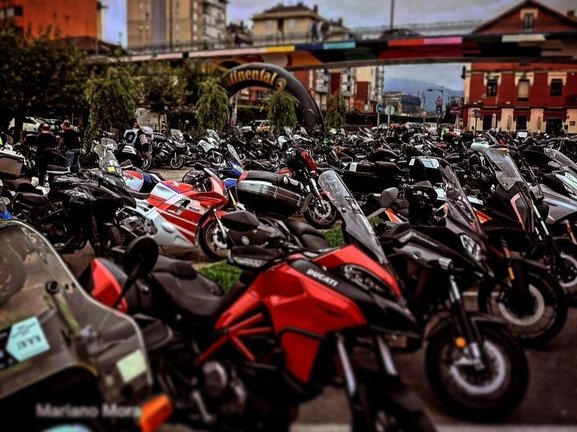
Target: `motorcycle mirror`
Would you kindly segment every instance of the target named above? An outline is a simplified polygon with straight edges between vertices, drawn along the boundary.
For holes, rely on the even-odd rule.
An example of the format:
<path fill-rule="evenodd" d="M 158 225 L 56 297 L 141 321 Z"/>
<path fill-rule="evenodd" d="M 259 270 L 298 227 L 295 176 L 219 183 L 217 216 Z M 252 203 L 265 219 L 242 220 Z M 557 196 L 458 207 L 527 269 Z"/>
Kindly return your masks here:
<path fill-rule="evenodd" d="M 248 211 L 241 210 L 239 211 L 230 212 L 222 216 L 221 220 L 223 225 L 227 228 L 236 231 L 249 231 L 257 228 L 260 226 L 260 222 L 256 216 Z"/>
<path fill-rule="evenodd" d="M 150 273 L 154 267 L 157 261 L 159 252 L 157 243 L 151 237 L 140 237 L 133 240 L 128 246 L 125 253 L 123 265 L 125 273 L 133 280 L 143 275 Z"/>
<path fill-rule="evenodd" d="M 379 202 L 382 208 L 389 208 L 396 200 L 398 196 L 399 191 L 397 187 L 394 187 L 390 188 L 384 189 L 379 198 Z"/>

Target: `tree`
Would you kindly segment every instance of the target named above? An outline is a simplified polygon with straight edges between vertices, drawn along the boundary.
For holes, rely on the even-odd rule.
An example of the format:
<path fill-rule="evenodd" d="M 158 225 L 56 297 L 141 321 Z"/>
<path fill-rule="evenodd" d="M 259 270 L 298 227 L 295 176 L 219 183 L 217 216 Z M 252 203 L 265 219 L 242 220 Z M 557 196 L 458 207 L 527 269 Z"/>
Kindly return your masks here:
<path fill-rule="evenodd" d="M 141 69 L 142 82 L 144 95 L 144 101 L 150 108 L 152 112 L 159 113 L 165 113 L 168 118 L 173 118 L 180 113 L 185 97 L 185 83 L 181 78 L 181 74 L 179 70 L 161 62 L 151 62 Z"/>
<path fill-rule="evenodd" d="M 84 63 L 84 55 L 72 42 L 63 39 L 53 38 L 50 30 L 35 38 L 10 30 L 0 32 L 0 47 L 3 57 L 0 67 L 0 94 L 3 106 L 1 121 L 3 127 L 11 117 L 15 117 L 17 134 L 21 129 L 22 121 L 26 115 L 35 115 L 47 117 L 69 115 L 75 110 L 85 106 L 82 90 L 86 77 L 86 69 Z"/>
<path fill-rule="evenodd" d="M 343 96 L 339 94 L 334 94 L 329 97 L 327 106 L 326 121 L 327 127 L 339 129 L 346 125 L 346 104 Z"/>
<path fill-rule="evenodd" d="M 294 129 L 298 124 L 298 119 L 296 114 L 296 110 L 299 103 L 298 99 L 291 94 L 284 90 L 276 90 L 267 97 L 266 102 L 268 108 L 268 119 L 275 132 L 279 133 L 286 128 Z"/>
<path fill-rule="evenodd" d="M 134 117 L 138 101 L 139 90 L 137 82 L 133 79 L 133 67 L 127 65 L 107 68 L 102 76 L 92 76 L 86 84 L 84 93 L 90 109 L 89 120 L 89 131 L 85 137 L 85 142 L 89 142 L 97 136 L 99 130 L 109 130 L 116 129 L 121 131 L 131 126 L 128 122 L 130 118 Z"/>
<path fill-rule="evenodd" d="M 199 132 L 203 133 L 208 129 L 213 129 L 220 133 L 224 128 L 228 120 L 228 92 L 220 85 L 220 81 L 215 77 L 211 77 L 201 83 L 199 90 L 200 97 L 197 104 L 197 113 Z"/>

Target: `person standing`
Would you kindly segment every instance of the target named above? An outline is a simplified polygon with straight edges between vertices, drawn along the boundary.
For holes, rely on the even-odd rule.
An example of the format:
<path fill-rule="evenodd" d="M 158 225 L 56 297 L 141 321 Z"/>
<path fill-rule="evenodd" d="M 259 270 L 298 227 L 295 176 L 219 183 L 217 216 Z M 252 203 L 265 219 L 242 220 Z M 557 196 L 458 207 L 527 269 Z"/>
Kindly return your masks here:
<path fill-rule="evenodd" d="M 36 145 L 37 149 L 36 156 L 36 165 L 38 169 L 38 175 L 40 184 L 43 185 L 45 179 L 47 168 L 49 161 L 46 150 L 50 148 L 57 148 L 57 140 L 55 136 L 51 131 L 49 124 L 43 123 L 40 127 L 40 133 L 36 137 Z"/>
<path fill-rule="evenodd" d="M 62 124 L 62 139 L 64 146 L 66 154 L 66 168 L 74 172 L 80 171 L 80 163 L 79 159 L 80 153 L 80 137 L 77 131 L 73 129 L 69 120 L 64 120 Z"/>

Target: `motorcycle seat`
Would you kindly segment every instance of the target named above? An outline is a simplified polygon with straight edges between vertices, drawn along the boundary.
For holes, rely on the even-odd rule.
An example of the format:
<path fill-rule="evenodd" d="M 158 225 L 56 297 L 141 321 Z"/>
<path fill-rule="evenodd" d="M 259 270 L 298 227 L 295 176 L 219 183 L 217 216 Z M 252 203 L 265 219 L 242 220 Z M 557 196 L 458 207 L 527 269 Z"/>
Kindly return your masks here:
<path fill-rule="evenodd" d="M 42 194 L 42 191 L 41 191 L 31 184 L 29 180 L 25 179 L 2 179 L 5 188 L 14 192 L 22 192 L 38 194 Z"/>
<path fill-rule="evenodd" d="M 323 249 L 327 249 L 331 247 L 329 243 L 325 238 L 321 232 L 307 224 L 302 222 L 290 220 L 285 220 L 284 223 L 291 233 L 297 237 L 304 247 L 312 251 L 318 251 Z"/>
<path fill-rule="evenodd" d="M 126 189 L 135 199 L 146 200 L 150 195 L 150 193 L 139 192 L 128 187 Z"/>
<path fill-rule="evenodd" d="M 221 287 L 213 281 L 198 273 L 192 266 L 190 262 L 159 256 L 159 260 L 154 269 L 152 275 L 173 303 L 186 314 L 193 323 L 204 324 L 217 319 L 220 315 L 244 290 L 244 285 L 238 284 L 224 296 Z"/>
<path fill-rule="evenodd" d="M 49 199 L 46 195 L 41 195 L 36 193 L 22 192 L 18 192 L 14 197 L 13 202 L 21 202 L 33 206 L 43 206 L 47 203 Z"/>
<path fill-rule="evenodd" d="M 276 186 L 284 188 L 290 190 L 294 192 L 301 193 L 303 189 L 303 187 L 301 183 L 285 175 L 281 175 L 264 171 L 253 170 L 255 171 L 248 171 L 247 175 L 244 180 L 248 180 L 263 181 L 270 182 Z"/>

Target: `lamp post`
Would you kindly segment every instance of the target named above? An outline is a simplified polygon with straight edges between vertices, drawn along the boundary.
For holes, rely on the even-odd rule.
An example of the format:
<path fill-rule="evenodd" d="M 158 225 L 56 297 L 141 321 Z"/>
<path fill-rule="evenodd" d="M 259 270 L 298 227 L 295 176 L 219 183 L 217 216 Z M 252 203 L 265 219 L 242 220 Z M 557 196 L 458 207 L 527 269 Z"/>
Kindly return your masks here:
<path fill-rule="evenodd" d="M 430 88 L 426 90 L 429 92 L 435 91 L 439 91 L 441 93 L 441 97 L 440 112 L 439 111 L 439 105 L 437 104 L 436 116 L 437 120 L 437 129 L 440 136 L 440 118 L 442 114 L 443 110 L 444 100 L 444 89 L 442 88 Z"/>

